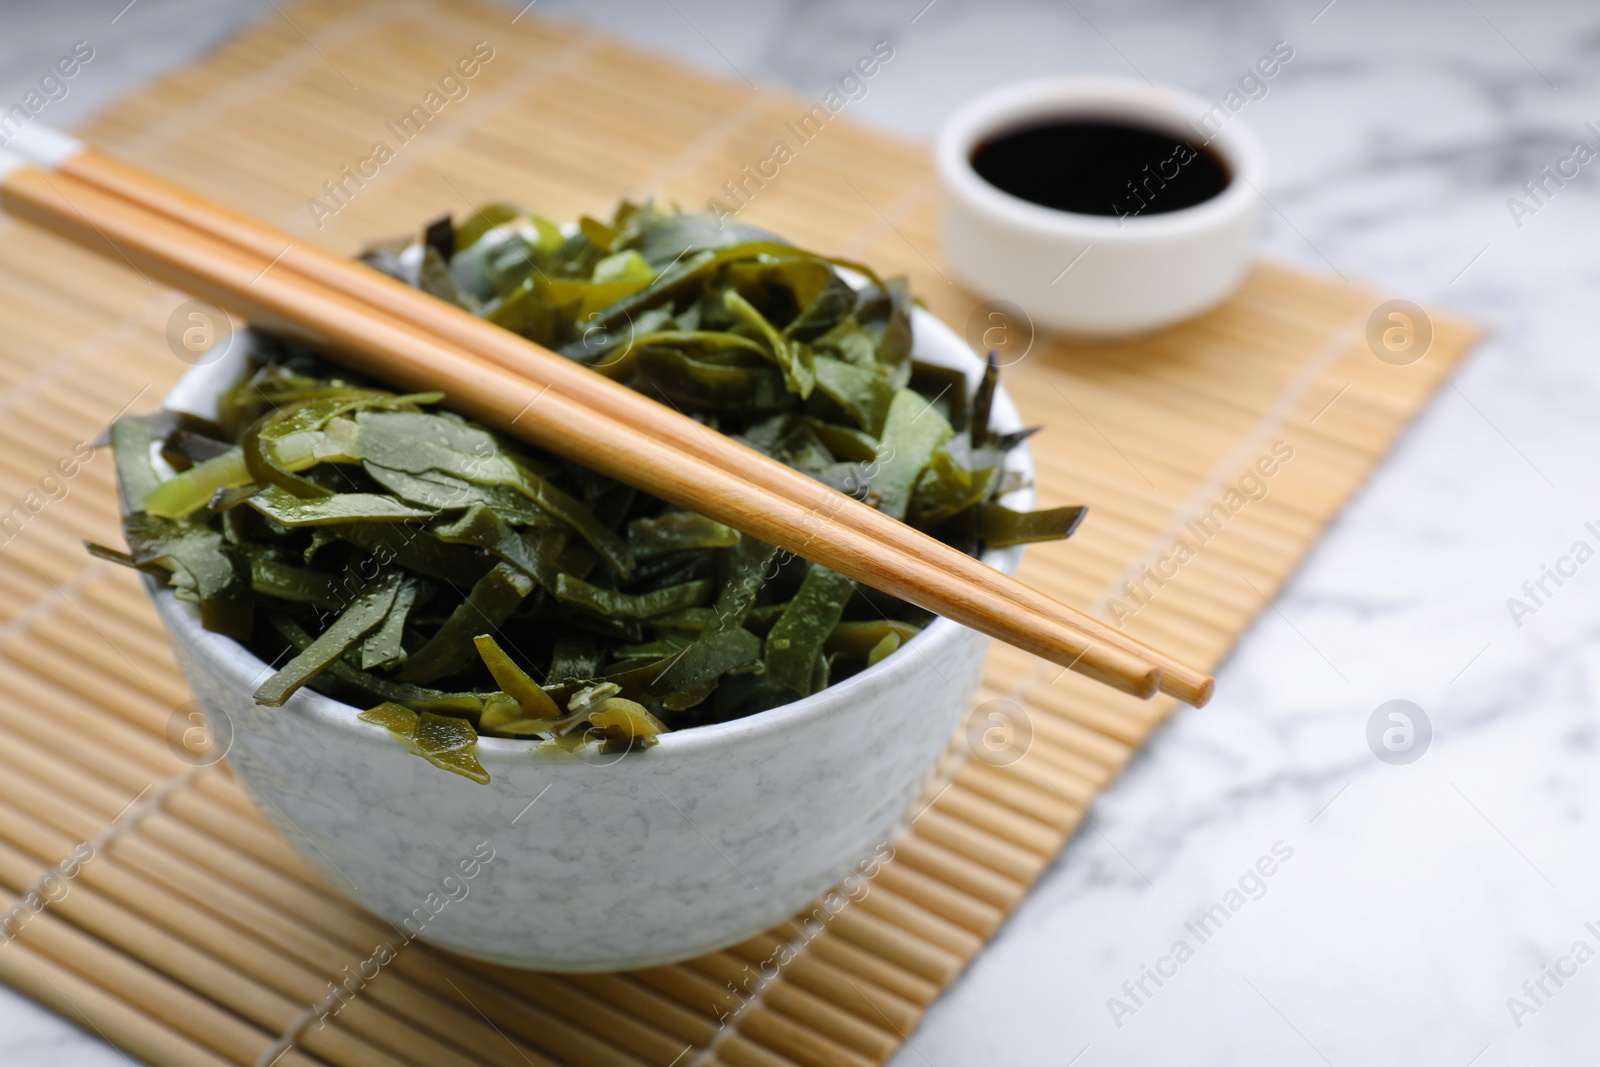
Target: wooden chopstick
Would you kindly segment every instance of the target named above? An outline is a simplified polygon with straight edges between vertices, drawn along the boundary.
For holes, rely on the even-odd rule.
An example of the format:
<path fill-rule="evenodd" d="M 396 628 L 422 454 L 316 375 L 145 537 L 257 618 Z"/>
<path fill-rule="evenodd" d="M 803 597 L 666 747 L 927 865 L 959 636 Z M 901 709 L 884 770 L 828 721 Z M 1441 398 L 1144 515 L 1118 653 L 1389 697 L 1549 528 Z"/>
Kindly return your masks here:
<path fill-rule="evenodd" d="M 1143 698 L 1154 694 L 1161 678 L 1157 667 L 1056 620 L 1019 608 L 1012 598 L 964 580 L 951 562 L 968 558 L 942 543 L 920 557 L 907 555 L 848 525 L 816 522 L 815 509 L 762 488 L 740 474 L 641 434 L 553 388 L 544 388 L 290 270 L 274 269 L 284 250 L 256 256 L 68 176 L 25 165 L 11 168 L 0 182 L 0 208 L 272 329 L 334 352 L 366 372 L 411 391 L 442 389 L 453 408 L 606 474 L 1054 662 Z M 538 418 L 522 418 L 536 403 L 541 409 Z M 862 505 L 841 495 L 842 508 Z"/>
<path fill-rule="evenodd" d="M 1101 643 L 1159 668 L 1159 690 L 1198 707 L 1209 700 L 1215 684 L 1209 676 L 968 556 L 950 549 L 921 531 L 845 496 L 731 438 L 718 434 L 622 384 L 561 357 L 539 345 L 355 261 L 303 242 L 93 149 L 85 146 L 58 158 L 56 171 L 159 213 L 173 221 L 278 264 L 494 364 L 602 413 L 610 413 L 636 430 L 809 507 L 830 522 L 851 527 L 910 557 L 934 558 L 963 579 L 1032 612 L 1059 621 Z"/>

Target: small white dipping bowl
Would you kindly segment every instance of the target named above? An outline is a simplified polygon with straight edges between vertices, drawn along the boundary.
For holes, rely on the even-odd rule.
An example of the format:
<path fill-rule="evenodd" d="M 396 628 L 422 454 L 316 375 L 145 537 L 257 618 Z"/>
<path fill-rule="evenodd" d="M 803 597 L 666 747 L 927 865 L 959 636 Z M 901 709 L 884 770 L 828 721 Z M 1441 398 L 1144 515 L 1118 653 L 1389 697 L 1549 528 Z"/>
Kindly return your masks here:
<path fill-rule="evenodd" d="M 303 688 L 279 709 L 257 706 L 250 695 L 270 671 L 249 649 L 200 627 L 198 612 L 154 578 L 146 581 L 213 737 L 266 816 L 337 889 L 409 933 L 457 953 L 512 966 L 565 971 L 605 971 L 645 967 L 710 952 L 762 932 L 797 912 L 891 840 L 974 697 L 989 639 L 942 618 L 882 662 L 813 696 L 742 719 L 668 733 L 649 750 L 619 755 L 541 753 L 537 741 L 482 738 L 478 756 L 493 780 L 484 786 L 433 766 L 404 750 L 383 728 L 357 720 L 358 709 Z M 244 370 L 243 343 L 221 360 L 189 371 L 165 400 L 170 408 L 214 418 L 217 398 Z M 923 361 L 964 369 L 975 388 L 982 365 L 950 329 L 919 308 L 914 314 L 914 356 Z M 993 404 L 997 426 L 1020 429 L 1019 413 L 1002 391 Z M 1013 574 L 1022 554 L 1017 548 L 987 554 L 986 562 Z M 1009 467 L 1032 479 L 1032 460 L 1022 445 L 1011 453 Z M 1026 510 L 1032 490 L 1018 490 L 1006 503 Z"/>
<path fill-rule="evenodd" d="M 1257 139 L 1235 118 L 1197 130 L 1201 116 L 1211 117 L 1212 105 L 1192 95 L 1134 80 L 1105 77 L 1053 77 L 1002 87 L 963 106 L 943 125 L 935 146 L 937 172 L 945 193 L 941 234 L 949 266 L 965 284 L 990 300 L 1012 302 L 1041 327 L 1072 334 L 1111 336 L 1144 333 L 1194 316 L 1220 303 L 1237 287 L 1249 265 L 1264 179 L 1264 158 Z M 994 136 L 1063 118 L 1122 121 L 1171 134 L 1197 148 L 1204 143 L 1221 155 L 1231 179 L 1223 193 L 1201 204 L 1171 212 L 1097 216 L 1061 211 L 1010 195 L 979 176 L 970 161 L 975 148 Z"/>

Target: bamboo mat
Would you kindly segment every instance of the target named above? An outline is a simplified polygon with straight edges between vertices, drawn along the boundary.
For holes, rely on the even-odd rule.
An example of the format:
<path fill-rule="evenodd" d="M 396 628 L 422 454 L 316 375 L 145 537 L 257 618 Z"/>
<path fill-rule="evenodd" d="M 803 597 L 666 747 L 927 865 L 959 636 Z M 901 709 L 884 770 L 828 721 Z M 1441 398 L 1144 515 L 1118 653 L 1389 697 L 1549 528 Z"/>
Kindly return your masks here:
<path fill-rule="evenodd" d="M 148 410 L 185 368 L 164 343 L 167 316 L 183 300 L 104 260 L 0 220 L 0 513 L 22 505 L 21 530 L 0 529 L 0 904 L 16 937 L 0 947 L 0 978 L 146 1061 L 164 1064 L 500 1065 L 587 1064 L 865 1065 L 885 1062 L 1046 869 L 1097 794 L 1174 707 L 1165 699 L 1142 704 L 1003 647 L 993 651 L 970 738 L 987 743 L 999 709 L 1016 729 L 997 748 L 958 740 L 866 895 L 810 929 L 791 924 L 707 958 L 630 974 L 570 977 L 503 971 L 413 944 L 322 1027 L 312 1008 L 392 931 L 334 894 L 257 814 L 224 765 L 183 758 L 188 696 L 149 605 L 130 574 L 88 559 L 79 539 L 117 540 L 111 458 L 71 459 L 121 409 Z M 342 251 L 483 199 L 516 198 L 557 219 L 607 212 L 618 196 L 653 194 L 695 209 L 767 155 L 807 103 L 689 72 L 584 32 L 459 2 L 290 5 L 197 64 L 125 99 L 84 133 L 114 153 Z M 1475 339 L 1470 326 L 1437 318 L 1431 351 L 1408 367 L 1378 361 L 1363 339 L 1368 316 L 1384 295 L 1263 265 L 1229 304 L 1200 320 L 1143 341 L 1110 348 L 1039 341 L 1004 376 L 1027 418 L 1048 428 L 1035 440 L 1042 504 L 1090 503 L 1092 516 L 1072 542 L 1031 549 L 1021 576 L 1065 601 L 1124 616 L 1130 631 L 1200 665 L 1216 665 Z M 844 114 L 800 150 L 740 214 L 800 243 L 908 274 L 933 311 L 961 329 L 978 302 L 946 279 L 938 257 L 927 150 L 855 128 Z M 305 202 L 370 148 L 479 39 L 496 51 L 471 84 L 319 230 Z"/>

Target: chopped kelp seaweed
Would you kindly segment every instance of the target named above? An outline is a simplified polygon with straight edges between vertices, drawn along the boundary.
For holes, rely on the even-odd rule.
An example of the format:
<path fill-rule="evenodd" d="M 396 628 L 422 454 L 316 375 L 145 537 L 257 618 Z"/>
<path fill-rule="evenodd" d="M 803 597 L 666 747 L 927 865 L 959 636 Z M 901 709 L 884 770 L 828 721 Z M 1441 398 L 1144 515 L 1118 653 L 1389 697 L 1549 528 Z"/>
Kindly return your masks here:
<path fill-rule="evenodd" d="M 259 704 L 279 706 L 303 685 L 353 703 L 423 759 L 479 782 L 488 780 L 475 752 L 479 735 L 540 738 L 555 748 L 645 749 L 664 731 L 742 717 L 816 692 L 893 654 L 931 619 L 919 609 L 442 409 L 440 393 L 396 395 L 297 344 L 258 332 L 255 363 L 222 399 L 216 423 L 168 413 L 120 418 L 110 432 L 122 494 L 127 552 L 90 545 L 95 554 L 164 577 L 180 598 L 198 604 L 204 627 L 244 642 L 277 669 L 254 694 Z M 999 365 L 993 358 L 975 392 L 956 373 L 911 359 L 911 297 L 903 280 L 798 249 L 752 228 L 625 203 L 608 223 L 585 217 L 572 234 L 511 204 L 489 204 L 463 220 L 437 219 L 419 240 L 382 243 L 362 255 L 368 264 L 549 347 L 967 552 L 1069 536 L 1084 516 L 1082 507 L 1019 514 L 997 500 L 1017 486 L 1004 455 L 1027 435 L 997 433 L 990 418 Z"/>

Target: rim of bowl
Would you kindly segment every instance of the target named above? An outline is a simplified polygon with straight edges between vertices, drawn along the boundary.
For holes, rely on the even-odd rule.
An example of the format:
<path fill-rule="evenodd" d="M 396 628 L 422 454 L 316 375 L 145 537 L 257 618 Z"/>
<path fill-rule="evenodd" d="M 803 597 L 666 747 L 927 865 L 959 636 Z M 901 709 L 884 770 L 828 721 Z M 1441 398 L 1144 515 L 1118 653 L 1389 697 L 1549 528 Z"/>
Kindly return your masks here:
<path fill-rule="evenodd" d="M 1190 120 L 1211 111 L 1212 105 L 1194 94 L 1119 76 L 1048 76 L 1002 86 L 963 105 L 942 125 L 935 144 L 936 166 L 945 188 L 994 220 L 1021 229 L 1061 236 L 1127 243 L 1170 238 L 1204 231 L 1248 209 L 1265 183 L 1265 154 L 1257 137 L 1235 116 L 1210 138 L 1197 143 L 1218 151 L 1232 172 L 1224 192 L 1202 203 L 1173 211 L 1124 217 L 1088 215 L 1046 207 L 1007 193 L 980 176 L 971 164 L 971 152 L 984 138 L 1046 119 L 1078 116 L 1136 119 L 1195 144 Z"/>
<path fill-rule="evenodd" d="M 854 696 L 856 690 L 892 676 L 921 668 L 927 645 L 953 640 L 964 627 L 942 616 L 938 616 L 892 656 L 816 693 L 760 712 L 725 721 L 666 732 L 652 749 L 657 755 L 682 754 L 730 743 L 750 734 L 781 731 L 797 720 L 821 713 Z M 242 348 L 231 348 L 220 361 L 198 365 L 182 375 L 162 403 L 188 411 L 213 400 L 237 378 L 237 364 L 250 355 Z M 232 673 L 257 678 L 266 665 L 248 646 L 200 627 L 194 607 L 172 599 L 199 654 Z M 357 718 L 359 707 L 304 687 L 278 710 L 307 715 L 372 743 L 388 742 L 388 730 Z M 957 355 L 971 385 L 972 373 L 983 364 L 948 324 L 919 307 L 913 310 L 913 355 L 931 356 L 930 348 L 946 356 Z M 541 739 L 483 737 L 478 738 L 480 760 L 497 762 L 510 757 L 568 763 L 574 754 L 540 751 Z M 1025 441 L 1009 454 L 1006 468 L 1023 472 L 1027 483 L 1003 499 L 1026 508 L 1034 504 L 1034 466 L 1030 444 Z M 1023 426 L 1020 413 L 1002 383 L 995 393 L 994 415 L 1013 430 Z M 1025 546 L 986 551 L 979 559 L 1003 571 L 1014 574 Z M 146 586 L 157 596 L 174 597 L 170 588 L 151 578 Z"/>

